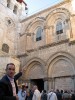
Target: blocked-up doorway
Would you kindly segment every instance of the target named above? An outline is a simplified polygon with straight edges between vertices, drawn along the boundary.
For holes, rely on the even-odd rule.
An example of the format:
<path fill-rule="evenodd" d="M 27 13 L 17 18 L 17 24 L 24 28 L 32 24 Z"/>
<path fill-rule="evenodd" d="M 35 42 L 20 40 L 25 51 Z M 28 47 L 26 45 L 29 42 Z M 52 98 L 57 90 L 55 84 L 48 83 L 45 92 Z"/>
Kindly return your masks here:
<path fill-rule="evenodd" d="M 44 83 L 43 79 L 31 79 L 31 84 L 33 85 L 37 85 L 40 92 L 43 90 L 44 90 Z"/>

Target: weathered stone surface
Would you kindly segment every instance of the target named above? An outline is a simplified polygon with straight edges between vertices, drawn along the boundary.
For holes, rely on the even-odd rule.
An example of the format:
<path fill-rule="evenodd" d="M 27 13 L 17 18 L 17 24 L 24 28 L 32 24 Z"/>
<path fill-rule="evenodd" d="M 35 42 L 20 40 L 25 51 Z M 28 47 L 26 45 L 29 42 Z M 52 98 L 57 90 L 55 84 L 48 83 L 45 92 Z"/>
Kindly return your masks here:
<path fill-rule="evenodd" d="M 5 66 L 8 62 L 12 62 L 16 64 L 16 72 L 18 72 L 19 68 L 19 66 L 25 68 L 25 73 L 23 73 L 23 76 L 21 82 L 25 81 L 26 83 L 27 81 L 30 86 L 30 79 L 40 79 L 40 78 L 44 80 L 44 87 L 46 90 L 50 90 L 51 88 L 58 89 L 56 88 L 63 89 L 75 89 L 75 45 L 75 14 L 72 7 L 71 2 L 71 0 L 65 0 L 62 2 L 58 4 L 40 12 L 33 15 L 21 21 L 21 18 L 20 20 L 17 18 L 20 18 L 21 11 L 19 3 L 16 2 L 16 0 L 11 0 L 11 4 L 9 9 L 7 6 L 7 4 L 6 0 L 1 0 L 0 3 L 0 8 L 1 6 L 0 13 L 0 61 L 1 65 L 0 70 L 2 74 L 0 74 L 1 77 L 4 72 Z M 58 21 L 61 21 L 63 26 L 63 33 L 57 35 L 56 32 L 56 25 Z M 36 41 L 36 29 L 40 26 L 42 29 L 42 34 L 41 32 L 42 38 L 42 40 L 40 41 Z M 6 53 L 2 51 L 2 47 L 3 43 L 7 44 L 9 47 L 9 53 Z M 18 9 L 17 15 L 13 13 L 14 7 L 14 5 L 17 5 Z M 65 84 L 64 82 L 65 80 Z"/>

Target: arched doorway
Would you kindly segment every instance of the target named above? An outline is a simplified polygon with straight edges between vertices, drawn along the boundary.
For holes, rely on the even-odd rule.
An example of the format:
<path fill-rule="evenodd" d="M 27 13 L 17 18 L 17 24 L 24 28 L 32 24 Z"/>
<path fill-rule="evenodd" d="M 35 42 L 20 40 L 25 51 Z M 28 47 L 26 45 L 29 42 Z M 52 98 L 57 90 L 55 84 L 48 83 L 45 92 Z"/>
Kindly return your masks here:
<path fill-rule="evenodd" d="M 75 71 L 74 64 L 74 60 L 71 55 L 65 54 L 67 53 L 58 53 L 55 55 L 54 56 L 51 60 L 48 69 L 49 67 L 48 72 L 48 77 L 51 78 L 51 79 L 48 84 L 49 85 L 49 89 L 53 88 L 53 89 L 57 90 L 56 89 L 62 90 L 60 89 L 66 90 L 64 89 L 71 90 L 71 89 L 74 90 L 75 88 L 75 84 L 74 86 L 75 82 Z"/>
<path fill-rule="evenodd" d="M 43 89 L 44 91 L 44 83 L 43 79 L 39 79 L 41 78 L 37 79 L 31 79 L 31 84 L 33 85 L 37 85 L 40 92 L 42 92 Z"/>
<path fill-rule="evenodd" d="M 32 61 L 28 66 L 26 71 L 25 76 L 27 80 L 30 80 L 30 87 L 32 87 L 32 85 L 37 85 L 39 90 L 40 90 L 40 93 L 44 88 L 44 65 L 40 62 L 36 61 Z"/>

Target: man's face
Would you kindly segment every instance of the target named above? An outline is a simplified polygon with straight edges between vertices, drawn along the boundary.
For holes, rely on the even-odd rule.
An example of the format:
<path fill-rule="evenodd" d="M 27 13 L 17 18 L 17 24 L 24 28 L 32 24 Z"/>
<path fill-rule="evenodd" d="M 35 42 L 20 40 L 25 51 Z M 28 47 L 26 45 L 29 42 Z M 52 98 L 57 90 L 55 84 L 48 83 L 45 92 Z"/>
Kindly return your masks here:
<path fill-rule="evenodd" d="M 6 73 L 9 77 L 13 78 L 15 73 L 15 66 L 13 65 L 8 65 L 7 70 L 6 68 Z"/>

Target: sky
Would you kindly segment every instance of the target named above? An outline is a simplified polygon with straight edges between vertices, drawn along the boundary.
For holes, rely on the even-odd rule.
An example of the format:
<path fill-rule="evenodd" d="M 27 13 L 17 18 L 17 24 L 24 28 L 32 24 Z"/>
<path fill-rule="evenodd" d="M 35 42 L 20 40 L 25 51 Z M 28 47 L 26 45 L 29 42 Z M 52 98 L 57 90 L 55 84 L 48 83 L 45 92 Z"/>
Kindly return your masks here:
<path fill-rule="evenodd" d="M 53 5 L 54 5 L 62 1 L 65 1 L 63 0 L 23 0 L 27 3 L 28 11 L 28 16 L 32 15 L 40 11 L 52 6 Z"/>

